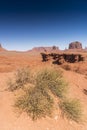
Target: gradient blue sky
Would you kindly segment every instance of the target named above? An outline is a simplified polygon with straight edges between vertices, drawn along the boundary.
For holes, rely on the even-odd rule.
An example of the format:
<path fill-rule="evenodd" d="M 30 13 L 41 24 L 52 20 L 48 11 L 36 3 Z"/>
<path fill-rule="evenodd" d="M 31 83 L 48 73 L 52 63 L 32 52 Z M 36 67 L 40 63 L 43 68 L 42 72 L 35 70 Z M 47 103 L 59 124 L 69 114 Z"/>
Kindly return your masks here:
<path fill-rule="evenodd" d="M 68 48 L 68 44 L 73 41 L 78 41 L 82 42 L 83 46 L 83 47 L 87 46 L 87 0 L 2 0 L 4 1 L 0 1 L 0 42 L 6 49 L 11 50 L 28 50 L 34 47 L 41 46 L 52 46 L 54 45 L 59 46 L 60 49 L 65 49 L 65 47 Z"/>

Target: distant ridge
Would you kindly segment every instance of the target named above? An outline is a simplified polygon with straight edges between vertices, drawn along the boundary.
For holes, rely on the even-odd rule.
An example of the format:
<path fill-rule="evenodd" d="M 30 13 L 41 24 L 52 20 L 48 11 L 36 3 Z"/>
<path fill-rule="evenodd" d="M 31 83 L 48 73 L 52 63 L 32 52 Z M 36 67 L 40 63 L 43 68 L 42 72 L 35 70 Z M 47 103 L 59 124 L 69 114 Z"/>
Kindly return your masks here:
<path fill-rule="evenodd" d="M 36 54 L 45 53 L 43 52 L 48 53 L 52 53 L 56 52 L 57 54 L 57 52 L 66 51 L 81 51 L 79 50 L 83 51 L 81 50 L 86 51 L 87 51 L 87 47 L 83 49 L 82 44 L 82 43 L 78 41 L 76 41 L 69 43 L 68 48 L 67 50 L 65 47 L 65 50 L 60 50 L 58 46 L 52 45 L 54 46 L 46 46 L 48 47 L 44 46 L 41 46 L 35 47 L 30 50 L 20 51 L 12 50 L 8 50 L 4 48 L 3 47 L 1 43 L 0 44 L 0 52 L 6 51 L 13 52 L 28 52 L 32 54 L 33 53 L 34 54 L 35 53 Z"/>
<path fill-rule="evenodd" d="M 39 53 L 44 52 L 54 52 L 55 50 L 55 52 L 59 51 L 59 47 L 55 46 L 51 46 L 53 47 L 35 47 L 31 50 L 28 51 L 31 52 L 35 52 Z"/>

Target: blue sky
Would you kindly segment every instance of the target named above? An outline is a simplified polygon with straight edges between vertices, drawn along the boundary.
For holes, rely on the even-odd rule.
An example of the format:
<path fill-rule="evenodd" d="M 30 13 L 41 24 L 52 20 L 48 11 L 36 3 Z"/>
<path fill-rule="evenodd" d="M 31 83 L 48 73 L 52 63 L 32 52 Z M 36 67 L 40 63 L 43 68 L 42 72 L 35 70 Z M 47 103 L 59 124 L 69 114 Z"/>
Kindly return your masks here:
<path fill-rule="evenodd" d="M 72 0 L 23 0 L 7 0 L 9 1 L 3 0 L 0 4 L 0 41 L 5 48 L 9 50 L 28 50 L 34 47 L 39 46 L 52 46 L 54 45 L 59 46 L 60 49 L 63 49 L 68 48 L 68 44 L 73 41 L 78 41 L 82 42 L 83 46 L 83 47 L 87 46 L 87 1 L 85 0 L 78 0 L 80 1 Z"/>

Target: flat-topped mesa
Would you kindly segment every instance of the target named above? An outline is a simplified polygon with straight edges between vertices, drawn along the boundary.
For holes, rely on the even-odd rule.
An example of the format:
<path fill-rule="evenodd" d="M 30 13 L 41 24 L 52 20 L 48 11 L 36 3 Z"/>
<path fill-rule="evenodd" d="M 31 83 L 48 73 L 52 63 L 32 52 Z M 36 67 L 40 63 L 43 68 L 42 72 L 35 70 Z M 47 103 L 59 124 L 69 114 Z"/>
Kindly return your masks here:
<path fill-rule="evenodd" d="M 78 42 L 80 41 L 74 41 L 76 42 L 71 42 L 69 45 L 69 49 L 82 49 L 82 43 Z"/>
<path fill-rule="evenodd" d="M 31 50 L 33 51 L 42 52 L 48 52 L 59 51 L 59 47 L 55 46 L 51 46 L 53 47 L 35 47 Z"/>

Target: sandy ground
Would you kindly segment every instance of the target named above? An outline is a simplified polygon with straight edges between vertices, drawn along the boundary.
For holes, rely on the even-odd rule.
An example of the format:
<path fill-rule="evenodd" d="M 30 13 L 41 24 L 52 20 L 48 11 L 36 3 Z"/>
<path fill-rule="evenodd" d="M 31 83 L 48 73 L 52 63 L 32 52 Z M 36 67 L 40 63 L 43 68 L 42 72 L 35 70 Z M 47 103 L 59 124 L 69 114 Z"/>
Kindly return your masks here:
<path fill-rule="evenodd" d="M 68 97 L 73 98 L 79 98 L 83 106 L 84 116 L 84 122 L 79 124 L 75 123 L 74 121 L 70 121 L 65 118 L 62 117 L 59 108 L 56 110 L 51 118 L 49 117 L 43 118 L 36 121 L 32 121 L 29 116 L 25 113 L 20 113 L 22 114 L 17 113 L 14 107 L 13 107 L 16 96 L 14 93 L 7 91 L 6 90 L 8 86 L 7 87 L 7 82 L 10 77 L 12 78 L 14 72 L 8 72 L 12 70 L 12 66 L 10 65 L 14 65 L 13 70 L 17 69 L 19 67 L 28 65 L 31 66 L 32 69 L 38 68 L 39 70 L 39 67 L 48 66 L 48 64 L 47 63 L 43 63 L 41 62 L 41 58 L 39 55 L 37 58 L 32 55 L 33 56 L 29 56 L 25 54 L 16 54 L 16 57 L 13 53 L 11 54 L 9 53 L 8 55 L 2 54 L 0 56 L 3 58 L 1 59 L 7 58 L 4 61 L 0 60 L 0 67 L 3 68 L 3 71 L 1 71 L 0 76 L 0 130 L 87 130 L 87 121 L 86 123 L 87 115 L 87 95 L 84 94 L 83 91 L 84 88 L 87 89 L 87 80 L 84 75 L 78 74 L 74 72 L 68 71 L 64 71 L 64 76 L 66 80 L 69 84 L 69 92 Z M 10 64 L 9 67 L 11 69 L 8 69 L 8 65 L 5 63 L 9 63 Z M 50 61 L 49 64 L 51 65 Z"/>

